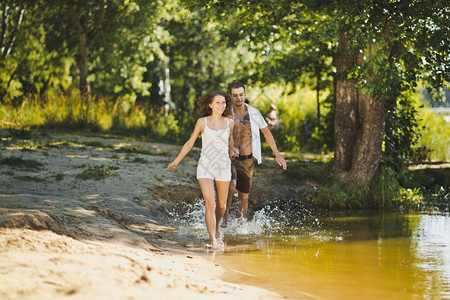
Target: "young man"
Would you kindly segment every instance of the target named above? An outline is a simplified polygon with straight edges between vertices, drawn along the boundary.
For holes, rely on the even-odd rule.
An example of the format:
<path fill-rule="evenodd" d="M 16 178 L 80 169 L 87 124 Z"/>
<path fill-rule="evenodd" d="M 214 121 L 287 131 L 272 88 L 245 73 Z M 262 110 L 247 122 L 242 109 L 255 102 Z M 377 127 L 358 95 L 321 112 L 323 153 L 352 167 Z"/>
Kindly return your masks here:
<path fill-rule="evenodd" d="M 232 196 L 236 188 L 238 190 L 239 204 L 238 218 L 247 218 L 248 202 L 248 198 L 253 176 L 254 166 L 253 156 L 257 160 L 258 164 L 262 164 L 260 133 L 260 129 L 263 134 L 275 156 L 276 162 L 284 169 L 288 168 L 286 162 L 279 152 L 274 139 L 264 119 L 259 110 L 248 105 L 244 102 L 246 98 L 245 89 L 243 83 L 233 83 L 230 87 L 230 93 L 233 101 L 232 110 L 234 125 L 233 137 L 234 141 L 232 167 L 232 177 L 229 190 L 226 210 L 223 219 L 222 227 L 227 227 L 228 222 L 229 210 L 231 204 Z"/>

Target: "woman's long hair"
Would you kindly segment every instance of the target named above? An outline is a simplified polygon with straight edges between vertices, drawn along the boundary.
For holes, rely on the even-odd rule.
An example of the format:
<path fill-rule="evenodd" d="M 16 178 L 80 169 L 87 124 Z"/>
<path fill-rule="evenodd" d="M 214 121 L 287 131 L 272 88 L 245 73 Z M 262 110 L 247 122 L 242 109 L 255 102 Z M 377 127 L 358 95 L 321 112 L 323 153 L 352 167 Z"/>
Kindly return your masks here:
<path fill-rule="evenodd" d="M 210 115 L 212 114 L 212 110 L 209 106 L 212 102 L 214 98 L 215 97 L 219 95 L 224 97 L 226 102 L 226 107 L 222 115 L 226 117 L 230 117 L 231 115 L 231 109 L 232 101 L 230 95 L 222 91 L 213 91 L 199 99 L 200 113 L 201 117 L 205 117 Z"/>

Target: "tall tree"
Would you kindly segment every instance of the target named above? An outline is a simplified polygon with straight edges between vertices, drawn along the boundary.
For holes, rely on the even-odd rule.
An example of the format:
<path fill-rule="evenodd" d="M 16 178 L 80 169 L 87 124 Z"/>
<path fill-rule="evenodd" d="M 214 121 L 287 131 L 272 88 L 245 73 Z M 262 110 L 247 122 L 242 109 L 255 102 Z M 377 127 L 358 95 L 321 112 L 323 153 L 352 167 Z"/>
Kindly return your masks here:
<path fill-rule="evenodd" d="M 176 107 L 175 114 L 183 134 L 187 134 L 194 124 L 196 119 L 198 107 L 196 100 L 209 91 L 218 89 L 227 90 L 227 84 L 233 76 L 238 76 L 239 70 L 234 68 L 237 57 L 245 56 L 242 51 L 248 51 L 243 47 L 235 47 L 226 34 L 228 32 L 221 21 L 214 20 L 214 14 L 205 7 L 192 11 L 182 6 L 178 6 L 172 10 L 172 18 L 165 21 L 163 25 L 170 35 L 170 40 L 163 46 L 166 63 L 161 62 L 159 72 L 164 73 L 164 67 L 170 68 L 172 98 Z M 220 18 L 225 22 L 226 16 Z"/>
<path fill-rule="evenodd" d="M 319 46 L 321 42 L 327 44 L 333 51 L 331 68 L 335 69 L 335 177 L 341 184 L 355 186 L 369 186 L 378 168 L 382 151 L 384 129 L 388 103 L 394 103 L 403 90 L 414 88 L 419 80 L 426 80 L 437 87 L 450 81 L 450 57 L 449 52 L 450 42 L 447 27 L 449 23 L 450 8 L 445 0 L 401 1 L 378 0 L 348 1 L 314 1 L 310 0 L 290 1 L 262 0 L 198 1 L 191 0 L 192 5 L 209 6 L 217 11 L 220 16 L 226 13 L 239 19 L 242 25 L 235 30 L 248 40 L 270 41 L 275 37 L 289 41 L 284 37 L 297 36 L 297 40 L 305 40 Z M 293 44 L 285 43 L 286 52 L 305 56 L 305 61 L 314 58 L 301 43 Z M 309 24 L 315 24 L 313 36 L 307 32 Z M 296 66 L 298 75 L 304 70 L 300 67 Z M 295 72 L 294 67 L 288 69 Z M 284 30 L 287 34 L 281 34 Z"/>
<path fill-rule="evenodd" d="M 339 39 L 335 63 L 337 71 L 335 91 L 336 95 L 335 116 L 335 176 L 341 184 L 369 186 L 379 165 L 384 138 L 386 118 L 388 109 L 395 109 L 396 103 L 402 92 L 415 87 L 418 80 L 427 80 L 437 87 L 450 80 L 449 73 L 442 72 L 449 69 L 449 37 L 444 25 L 448 20 L 449 6 L 443 1 L 420 1 L 411 3 L 386 1 L 369 1 L 344 5 L 340 4 L 341 10 L 339 32 Z"/>
<path fill-rule="evenodd" d="M 38 1 L 9 0 L 0 2 L 0 101 L 4 103 L 12 101 L 19 103 L 23 93 L 41 93 L 47 89 L 47 87 L 57 81 L 61 82 L 62 78 L 58 80 L 51 80 L 51 74 L 54 66 L 59 64 L 59 62 L 52 62 L 52 58 L 54 58 L 56 53 L 47 51 L 45 41 L 47 33 L 43 25 L 43 19 L 49 10 Z"/>
<path fill-rule="evenodd" d="M 10 3 L 7 1 L 0 3 L 1 16 L 0 17 L 0 67 L 0 101 L 5 102 L 5 97 L 14 79 L 14 75 L 17 71 L 18 66 L 15 67 L 11 74 L 5 74 L 4 70 L 6 65 L 7 60 L 13 51 L 20 28 L 22 24 L 23 17 L 25 10 L 25 5 L 22 3 Z"/>
<path fill-rule="evenodd" d="M 76 1 L 69 1 L 67 4 L 67 14 L 72 26 L 74 29 L 78 42 L 78 52 L 77 59 L 79 70 L 79 87 L 82 97 L 85 98 L 90 95 L 90 86 L 88 78 L 89 72 L 89 51 L 93 44 L 98 33 L 102 28 L 104 21 L 105 10 L 108 8 L 108 0 L 103 0 L 101 1 L 83 1 L 77 5 Z"/>
<path fill-rule="evenodd" d="M 49 45 L 62 53 L 66 53 L 75 57 L 77 64 L 77 74 L 80 93 L 83 97 L 89 96 L 94 85 L 97 90 L 109 94 L 130 92 L 130 84 L 134 87 L 140 85 L 136 81 L 142 82 L 142 75 L 145 71 L 144 65 L 160 50 L 157 44 L 165 37 L 164 31 L 158 27 L 158 21 L 165 16 L 163 11 L 171 0 L 161 5 L 155 0 L 132 1 L 104 0 L 99 1 L 89 0 L 74 0 L 68 1 L 52 0 L 51 5 L 59 8 L 46 17 L 46 26 L 55 33 L 49 39 Z M 146 87 L 140 86 L 139 90 Z"/>

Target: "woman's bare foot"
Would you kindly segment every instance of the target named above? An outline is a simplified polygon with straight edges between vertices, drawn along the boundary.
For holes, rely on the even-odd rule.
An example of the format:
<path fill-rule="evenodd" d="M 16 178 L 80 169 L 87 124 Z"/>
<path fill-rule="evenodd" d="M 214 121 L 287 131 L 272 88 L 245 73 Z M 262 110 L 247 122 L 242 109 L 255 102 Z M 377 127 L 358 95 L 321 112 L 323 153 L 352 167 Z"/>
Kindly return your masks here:
<path fill-rule="evenodd" d="M 215 239 L 213 240 L 211 240 L 209 244 L 208 242 L 205 246 L 208 248 L 215 248 L 213 247 L 217 244 L 217 240 Z"/>
<path fill-rule="evenodd" d="M 225 245 L 223 241 L 218 241 L 217 239 L 214 243 L 210 243 L 205 245 L 207 248 L 212 249 L 223 249 Z"/>

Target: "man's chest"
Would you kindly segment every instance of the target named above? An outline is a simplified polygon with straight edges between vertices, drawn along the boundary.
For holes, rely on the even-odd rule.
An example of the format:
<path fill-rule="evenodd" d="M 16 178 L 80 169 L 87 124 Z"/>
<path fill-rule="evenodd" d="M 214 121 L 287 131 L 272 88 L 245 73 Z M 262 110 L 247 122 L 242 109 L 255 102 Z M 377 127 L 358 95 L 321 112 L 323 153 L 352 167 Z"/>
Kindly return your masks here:
<path fill-rule="evenodd" d="M 233 114 L 234 124 L 234 132 L 239 135 L 246 136 L 250 136 L 251 134 L 250 116 L 248 112 L 249 111 L 245 111 L 240 113 L 235 113 Z"/>

